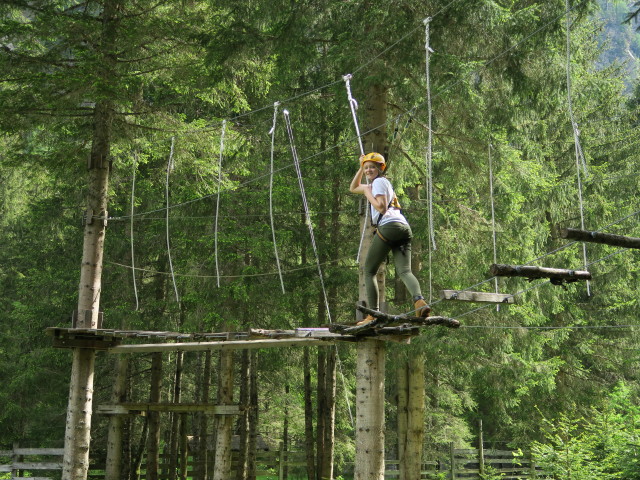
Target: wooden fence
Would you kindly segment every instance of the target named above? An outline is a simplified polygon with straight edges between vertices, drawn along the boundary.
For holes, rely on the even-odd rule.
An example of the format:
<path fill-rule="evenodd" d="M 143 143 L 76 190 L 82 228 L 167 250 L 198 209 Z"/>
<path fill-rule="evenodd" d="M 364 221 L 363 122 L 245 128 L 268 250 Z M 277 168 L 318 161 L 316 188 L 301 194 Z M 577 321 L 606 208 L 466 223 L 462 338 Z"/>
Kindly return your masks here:
<path fill-rule="evenodd" d="M 503 480 L 541 480 L 546 476 L 533 462 L 530 456 L 508 450 L 455 449 L 451 446 L 447 455 L 438 460 L 423 463 L 422 479 L 446 478 L 453 480 L 480 480 L 482 475 L 489 477 L 494 476 Z M 58 479 L 62 468 L 63 449 L 53 449 L 15 448 L 11 450 L 0 451 L 0 474 L 10 472 L 11 478 L 16 480 L 29 476 L 30 480 L 51 480 L 51 477 L 39 476 L 44 472 Z M 270 451 L 256 451 L 257 475 L 263 479 L 282 480 L 287 476 L 290 480 L 306 479 L 306 457 L 304 452 L 288 452 L 281 449 Z M 385 461 L 385 479 L 399 478 L 398 460 L 389 459 Z M 90 470 L 88 478 L 92 480 L 104 480 L 104 469 L 94 465 Z M 160 466 L 161 470 L 160 479 L 168 479 L 168 455 L 162 455 Z M 348 465 L 341 471 L 336 473 L 348 479 L 353 476 L 353 465 Z M 193 480 L 192 474 L 194 467 L 193 459 L 189 456 L 188 479 Z M 145 479 L 144 464 L 141 478 Z"/>
<path fill-rule="evenodd" d="M 11 479 L 18 479 L 23 480 L 22 477 L 29 476 L 29 480 L 50 480 L 50 477 L 40 475 L 45 474 L 53 474 L 59 477 L 62 465 L 63 448 L 23 448 L 15 447 L 11 450 L 0 450 L 0 476 L 4 473 L 11 473 Z"/>

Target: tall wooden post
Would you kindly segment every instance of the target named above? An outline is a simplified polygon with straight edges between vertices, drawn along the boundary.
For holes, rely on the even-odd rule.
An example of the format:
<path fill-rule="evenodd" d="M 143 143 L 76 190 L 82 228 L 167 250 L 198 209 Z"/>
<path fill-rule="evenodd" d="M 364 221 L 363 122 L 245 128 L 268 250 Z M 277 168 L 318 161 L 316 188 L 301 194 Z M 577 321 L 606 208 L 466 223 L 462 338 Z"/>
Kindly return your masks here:
<path fill-rule="evenodd" d="M 117 64 L 116 42 L 119 18 L 120 0 L 104 0 L 101 17 L 102 29 L 98 53 L 101 57 L 97 74 L 107 91 L 96 91 L 96 96 L 103 99 L 97 101 L 94 111 L 93 137 L 89 163 L 87 206 L 84 217 L 84 238 L 77 312 L 75 319 L 76 326 L 83 328 L 97 328 L 99 324 L 102 264 L 107 212 L 107 196 L 110 165 L 110 147 L 114 105 L 109 87 L 117 78 L 116 72 Z M 88 474 L 95 354 L 94 349 L 74 348 L 65 433 L 65 441 L 62 476 L 63 480 L 85 480 Z"/>
<path fill-rule="evenodd" d="M 386 350 L 384 342 L 372 339 L 368 339 L 357 343 L 356 389 L 356 452 L 354 474 L 354 480 L 382 480 L 384 476 L 384 431 L 385 427 L 384 416 L 385 354 Z M 366 106 L 366 123 L 368 132 L 363 141 L 365 152 L 370 151 L 386 152 L 386 119 L 387 89 L 377 84 L 368 91 Z M 366 291 L 364 283 L 364 261 L 372 240 L 371 230 L 368 225 L 362 223 L 361 227 L 367 229 L 363 239 L 359 265 L 359 296 L 361 300 L 366 298 Z M 383 291 L 379 299 L 380 305 L 384 300 Z M 383 283 L 385 277 L 379 277 L 379 283 Z M 375 308 L 374 304 L 367 307 Z"/>
<path fill-rule="evenodd" d="M 228 480 L 231 476 L 231 462 L 232 458 L 231 443 L 233 422 L 233 418 L 229 415 L 223 415 L 218 417 L 216 436 L 215 465 L 213 476 L 213 480 Z M 220 351 L 220 362 L 218 392 L 218 403 L 221 405 L 229 405 L 233 404 L 233 367 L 234 363 L 233 355 L 233 351 L 227 350 Z"/>
<path fill-rule="evenodd" d="M 74 318 L 75 326 L 81 328 L 98 328 L 100 316 L 100 300 L 104 242 L 106 227 L 110 134 L 113 111 L 109 103 L 98 103 L 94 113 L 95 121 L 93 142 L 89 168 L 87 207 L 84 217 L 84 241 L 79 290 L 78 308 Z M 75 348 L 73 352 L 73 358 L 65 433 L 65 441 L 62 479 L 67 480 L 86 480 L 88 471 L 95 357 L 95 349 Z"/>
<path fill-rule="evenodd" d="M 384 417 L 384 401 L 385 345 L 383 341 L 369 339 L 358 342 L 357 347 L 356 390 L 356 448 L 354 480 L 382 480 L 384 476 L 384 430 L 385 426 Z"/>

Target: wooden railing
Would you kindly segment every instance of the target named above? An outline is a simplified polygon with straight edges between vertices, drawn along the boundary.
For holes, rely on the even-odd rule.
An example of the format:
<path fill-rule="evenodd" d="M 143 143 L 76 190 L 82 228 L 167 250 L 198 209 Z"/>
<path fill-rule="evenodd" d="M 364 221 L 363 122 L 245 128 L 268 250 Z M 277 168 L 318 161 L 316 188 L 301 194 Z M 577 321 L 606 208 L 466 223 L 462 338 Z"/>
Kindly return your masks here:
<path fill-rule="evenodd" d="M 40 476 L 41 474 L 49 472 L 58 472 L 62 470 L 62 464 L 63 448 L 23 448 L 15 447 L 11 450 L 0 450 L 0 473 L 11 473 L 11 479 L 17 480 L 29 475 L 29 480 L 50 480 L 50 477 Z"/>

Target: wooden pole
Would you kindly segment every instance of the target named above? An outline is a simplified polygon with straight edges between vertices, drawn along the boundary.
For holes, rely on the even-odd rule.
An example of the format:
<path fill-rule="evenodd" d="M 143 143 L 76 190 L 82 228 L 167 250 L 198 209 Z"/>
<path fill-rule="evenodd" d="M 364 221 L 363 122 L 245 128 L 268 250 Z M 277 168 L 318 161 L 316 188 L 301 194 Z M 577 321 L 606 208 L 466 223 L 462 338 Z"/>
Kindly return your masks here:
<path fill-rule="evenodd" d="M 356 450 L 354 480 L 382 480 L 384 473 L 384 384 L 385 360 L 385 342 L 369 339 L 358 342 L 357 347 L 356 387 Z"/>
<path fill-rule="evenodd" d="M 629 237 L 592 231 L 588 231 L 568 228 L 560 230 L 560 237 L 585 242 L 603 244 L 620 247 L 640 249 L 640 238 L 634 237 Z"/>
<path fill-rule="evenodd" d="M 518 277 L 526 277 L 530 279 L 548 278 L 553 282 L 572 282 L 580 280 L 588 280 L 592 279 L 591 273 L 587 271 L 550 268 L 524 265 L 524 266 L 515 265 L 492 264 L 490 268 L 491 275 L 495 276 Z"/>

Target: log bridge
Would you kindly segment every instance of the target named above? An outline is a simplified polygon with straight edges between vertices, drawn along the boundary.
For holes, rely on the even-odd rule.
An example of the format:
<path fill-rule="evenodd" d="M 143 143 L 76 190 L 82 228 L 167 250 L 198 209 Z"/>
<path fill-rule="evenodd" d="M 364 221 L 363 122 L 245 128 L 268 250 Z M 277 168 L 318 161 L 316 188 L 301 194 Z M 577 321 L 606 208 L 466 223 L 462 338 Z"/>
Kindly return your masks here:
<path fill-rule="evenodd" d="M 592 276 L 589 271 L 581 270 L 573 270 L 552 268 L 524 265 L 514 265 L 492 264 L 490 268 L 491 275 L 495 276 L 518 277 L 525 277 L 530 280 L 542 278 L 548 278 L 553 285 L 563 285 L 563 283 L 569 283 L 581 280 L 591 280 Z"/>

